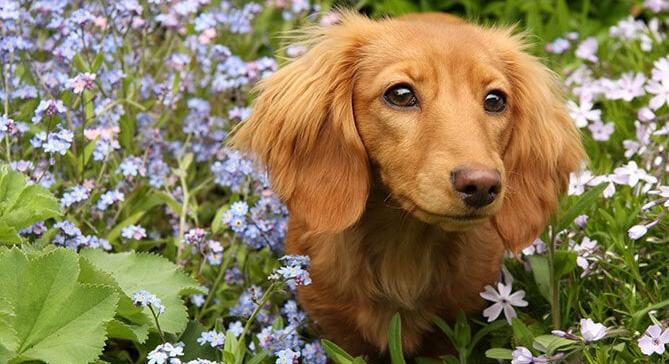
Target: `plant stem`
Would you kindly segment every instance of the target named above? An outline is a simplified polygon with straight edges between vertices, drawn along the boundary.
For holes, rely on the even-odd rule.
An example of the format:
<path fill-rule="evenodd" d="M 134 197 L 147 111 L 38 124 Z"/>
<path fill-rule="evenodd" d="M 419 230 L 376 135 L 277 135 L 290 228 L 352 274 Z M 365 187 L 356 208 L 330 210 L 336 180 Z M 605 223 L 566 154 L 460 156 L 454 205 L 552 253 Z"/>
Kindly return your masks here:
<path fill-rule="evenodd" d="M 163 331 L 162 330 L 159 323 L 158 316 L 155 312 L 152 306 L 152 305 L 149 304 L 148 306 L 154 318 L 158 332 L 160 336 L 163 343 L 164 345 L 166 342 Z"/>
<path fill-rule="evenodd" d="M 551 308 L 552 324 L 554 329 L 560 329 L 561 320 L 560 315 L 559 292 L 559 277 L 556 277 L 555 268 L 555 250 L 556 238 L 554 235 L 554 228 L 551 228 L 549 232 L 549 239 L 548 250 L 550 291 L 551 297 Z"/>
<path fill-rule="evenodd" d="M 232 259 L 235 255 L 237 246 L 235 245 L 231 245 L 226 258 L 221 265 L 218 275 L 208 293 L 205 301 L 201 309 L 196 316 L 196 320 L 200 320 L 206 309 L 211 302 L 213 298 L 218 287 L 219 286 Z"/>
<path fill-rule="evenodd" d="M 269 298 L 274 289 L 277 287 L 278 282 L 274 281 L 268 288 L 261 298 L 256 307 L 246 322 L 245 326 L 240 336 L 240 341 L 243 340 L 248 332 L 253 321 L 260 310 L 262 308 Z"/>

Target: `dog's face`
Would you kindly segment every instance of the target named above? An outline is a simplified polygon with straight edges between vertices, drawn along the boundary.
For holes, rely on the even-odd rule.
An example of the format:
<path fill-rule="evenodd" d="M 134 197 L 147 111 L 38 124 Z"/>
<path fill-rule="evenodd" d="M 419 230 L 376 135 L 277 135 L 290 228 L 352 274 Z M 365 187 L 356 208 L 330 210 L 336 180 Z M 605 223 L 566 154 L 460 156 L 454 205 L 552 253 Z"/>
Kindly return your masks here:
<path fill-rule="evenodd" d="M 583 157 L 579 134 L 566 112 L 552 75 L 539 61 L 523 52 L 523 40 L 508 29 L 482 28 L 443 14 L 414 15 L 397 19 L 374 21 L 355 14 L 344 14 L 341 24 L 319 29 L 312 34 L 310 51 L 261 83 L 252 115 L 237 131 L 232 142 L 241 149 L 255 153 L 268 166 L 274 189 L 286 202 L 293 217 L 301 220 L 315 232 L 340 231 L 354 224 L 364 212 L 370 188 L 377 176 L 395 201 L 418 218 L 448 230 L 469 229 L 491 219 L 509 248 L 516 251 L 531 242 L 545 225 L 567 183 L 569 173 L 577 168 Z"/>
<path fill-rule="evenodd" d="M 362 48 L 363 57 L 358 64 L 353 91 L 354 116 L 358 131 L 374 168 L 394 200 L 421 220 L 437 224 L 448 230 L 458 230 L 479 224 L 500 211 L 505 191 L 505 169 L 502 157 L 508 140 L 512 115 L 509 95 L 514 91 L 506 73 L 503 60 L 499 58 L 478 29 L 464 24 L 442 24 L 438 27 L 408 22 L 396 22 L 396 31 L 389 31 Z"/>

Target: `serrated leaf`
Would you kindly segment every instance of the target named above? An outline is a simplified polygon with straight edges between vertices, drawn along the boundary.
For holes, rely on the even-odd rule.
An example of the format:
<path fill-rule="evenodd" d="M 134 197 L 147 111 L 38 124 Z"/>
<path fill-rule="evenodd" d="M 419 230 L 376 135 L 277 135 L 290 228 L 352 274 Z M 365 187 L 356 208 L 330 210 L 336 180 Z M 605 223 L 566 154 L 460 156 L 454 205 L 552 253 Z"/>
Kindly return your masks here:
<path fill-rule="evenodd" d="M 149 326 L 146 324 L 141 325 L 122 322 L 118 320 L 111 320 L 107 325 L 107 335 L 111 338 L 115 338 L 124 339 L 132 341 L 139 343 L 143 343 L 147 340 L 149 333 Z"/>
<path fill-rule="evenodd" d="M 18 235 L 16 232 L 21 229 L 29 226 L 41 220 L 56 217 L 60 215 L 60 205 L 57 199 L 46 189 L 39 185 L 27 185 L 24 176 L 20 173 L 13 170 L 5 163 L 0 166 L 0 242 L 13 243 L 17 241 Z"/>
<path fill-rule="evenodd" d="M 181 296 L 191 294 L 206 293 L 205 289 L 171 262 L 161 256 L 131 252 L 113 254 L 93 249 L 85 249 L 80 254 L 90 261 L 95 267 L 112 275 L 123 293 L 129 297 L 139 290 L 146 290 L 157 296 L 165 307 L 165 311 L 159 317 L 160 326 L 164 332 L 173 333 L 183 332 L 188 322 L 188 316 Z M 143 313 L 147 318 L 153 320 L 148 309 L 144 308 Z"/>
<path fill-rule="evenodd" d="M 64 248 L 59 248 L 31 259 L 17 248 L 0 255 L 0 296 L 15 308 L 10 327 L 16 331 L 16 344 L 5 348 L 11 353 L 11 361 L 16 363 L 24 361 L 37 360 L 58 364 L 88 363 L 96 359 L 102 351 L 105 340 L 105 325 L 113 318 L 118 297 L 110 286 L 83 284 L 77 281 L 79 270 L 77 253 Z"/>

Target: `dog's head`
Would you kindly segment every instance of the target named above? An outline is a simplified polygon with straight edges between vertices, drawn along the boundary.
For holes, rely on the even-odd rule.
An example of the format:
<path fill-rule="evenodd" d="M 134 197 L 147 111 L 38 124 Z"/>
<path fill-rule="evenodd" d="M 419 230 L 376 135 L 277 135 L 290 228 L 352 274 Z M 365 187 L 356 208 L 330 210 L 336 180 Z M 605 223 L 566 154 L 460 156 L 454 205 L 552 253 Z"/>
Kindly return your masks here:
<path fill-rule="evenodd" d="M 235 133 L 232 143 L 241 149 L 255 153 L 268 167 L 274 190 L 283 198 L 293 216 L 303 221 L 315 232 L 340 231 L 354 224 L 363 213 L 374 176 L 379 176 L 380 181 L 402 207 L 420 219 L 448 230 L 466 230 L 492 218 L 509 249 L 516 251 L 530 242 L 541 232 L 567 184 L 569 173 L 577 168 L 583 156 L 579 133 L 566 113 L 554 76 L 536 59 L 524 52 L 525 46 L 521 36 L 513 35 L 510 29 L 477 27 L 446 15 L 428 14 L 376 21 L 345 12 L 339 24 L 310 31 L 310 51 L 260 83 L 252 114 Z"/>

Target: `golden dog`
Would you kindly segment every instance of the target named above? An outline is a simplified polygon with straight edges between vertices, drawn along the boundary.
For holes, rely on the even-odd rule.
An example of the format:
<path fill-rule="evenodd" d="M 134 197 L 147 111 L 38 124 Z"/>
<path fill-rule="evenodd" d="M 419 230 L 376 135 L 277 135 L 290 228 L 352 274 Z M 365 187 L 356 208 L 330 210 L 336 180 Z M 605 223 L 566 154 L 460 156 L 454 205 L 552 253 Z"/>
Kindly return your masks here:
<path fill-rule="evenodd" d="M 505 248 L 516 253 L 540 235 L 567 186 L 570 172 L 577 170 L 584 156 L 579 133 L 566 112 L 555 76 L 534 57 L 525 53 L 524 39 L 507 28 L 484 28 L 444 14 L 420 14 L 376 21 L 344 11 L 339 24 L 307 30 L 310 51 L 260 83 L 252 114 L 233 135 L 232 145 L 254 154 L 267 165 L 273 187 L 287 205 L 291 214 L 286 251 L 311 257 L 312 284 L 299 290 L 299 300 L 322 334 L 356 355 L 381 356 L 386 351 L 388 322 L 395 312 L 401 312 L 403 344 L 406 355 L 435 354 L 444 349 L 445 336 L 436 334 L 431 320 L 434 314 L 450 320 L 460 310 L 478 313 L 484 303 L 478 294 L 497 278 Z"/>

